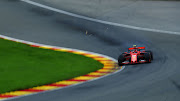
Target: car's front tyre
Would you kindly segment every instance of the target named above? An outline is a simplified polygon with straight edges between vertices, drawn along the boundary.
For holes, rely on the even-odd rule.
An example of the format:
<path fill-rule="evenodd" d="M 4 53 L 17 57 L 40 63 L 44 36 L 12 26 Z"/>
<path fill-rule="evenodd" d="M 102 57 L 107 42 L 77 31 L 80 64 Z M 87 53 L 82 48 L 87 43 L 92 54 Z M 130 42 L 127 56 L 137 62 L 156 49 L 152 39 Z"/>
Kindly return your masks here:
<path fill-rule="evenodd" d="M 150 63 L 152 59 L 151 58 L 150 52 L 149 54 L 148 52 L 144 54 L 144 57 L 147 62 Z"/>
<path fill-rule="evenodd" d="M 153 59 L 153 52 L 148 50 L 149 51 L 145 51 L 150 54 L 151 58 L 152 61 Z"/>
<path fill-rule="evenodd" d="M 121 54 L 118 58 L 118 65 L 120 66 L 124 65 L 121 63 L 125 61 L 125 59 L 124 54 Z"/>

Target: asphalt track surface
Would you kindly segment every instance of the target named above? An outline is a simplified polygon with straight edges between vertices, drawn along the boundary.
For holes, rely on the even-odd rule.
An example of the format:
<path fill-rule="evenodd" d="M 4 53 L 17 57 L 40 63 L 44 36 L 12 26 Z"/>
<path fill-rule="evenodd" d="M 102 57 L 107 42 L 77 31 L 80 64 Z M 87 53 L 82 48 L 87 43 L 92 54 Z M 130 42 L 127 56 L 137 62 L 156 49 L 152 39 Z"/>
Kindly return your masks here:
<path fill-rule="evenodd" d="M 180 49 L 179 45 L 180 43 L 180 35 L 175 35 L 160 33 L 153 32 L 139 31 L 127 28 L 123 28 L 115 26 L 107 25 L 89 21 L 84 20 L 60 14 L 47 10 L 43 9 L 21 2 L 17 0 L 0 0 L 0 11 L 1 15 L 0 20 L 0 32 L 1 34 L 20 39 L 51 45 L 74 48 L 79 49 L 86 50 L 103 54 L 110 56 L 116 59 L 120 53 L 126 51 L 126 49 L 136 43 L 139 46 L 145 46 L 154 52 L 154 60 L 151 64 L 147 64 L 129 65 L 121 72 L 96 81 L 86 83 L 72 87 L 67 88 L 50 92 L 37 94 L 16 99 L 12 99 L 12 101 L 93 101 L 121 101 L 119 100 L 128 101 L 180 101 L 180 80 L 179 82 L 180 74 L 180 64 L 179 60 L 180 54 L 179 55 Z M 86 30 L 88 32 L 86 35 Z"/>
<path fill-rule="evenodd" d="M 43 4 L 55 7 L 55 8 L 75 13 L 76 14 L 83 15 L 89 17 L 117 23 L 123 24 L 140 27 L 155 29 L 161 30 L 168 31 L 180 32 L 179 25 L 180 27 L 180 22 L 178 19 L 180 16 L 180 4 L 179 0 L 110 0 L 112 1 L 106 0 L 32 0 L 38 2 L 42 3 Z"/>

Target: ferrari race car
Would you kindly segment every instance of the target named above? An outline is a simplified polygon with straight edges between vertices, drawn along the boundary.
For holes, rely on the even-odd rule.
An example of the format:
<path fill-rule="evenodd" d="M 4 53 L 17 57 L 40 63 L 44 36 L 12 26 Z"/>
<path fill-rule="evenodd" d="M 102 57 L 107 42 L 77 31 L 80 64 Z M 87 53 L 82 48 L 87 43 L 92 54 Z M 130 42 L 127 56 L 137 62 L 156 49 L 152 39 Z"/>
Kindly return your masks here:
<path fill-rule="evenodd" d="M 132 48 L 128 48 L 128 52 L 125 52 L 120 55 L 118 59 L 118 65 L 121 66 L 126 64 L 130 64 L 143 63 L 150 63 L 153 59 L 153 53 L 150 51 L 145 50 L 145 47 L 136 47 L 136 45 L 132 45 L 134 46 Z"/>

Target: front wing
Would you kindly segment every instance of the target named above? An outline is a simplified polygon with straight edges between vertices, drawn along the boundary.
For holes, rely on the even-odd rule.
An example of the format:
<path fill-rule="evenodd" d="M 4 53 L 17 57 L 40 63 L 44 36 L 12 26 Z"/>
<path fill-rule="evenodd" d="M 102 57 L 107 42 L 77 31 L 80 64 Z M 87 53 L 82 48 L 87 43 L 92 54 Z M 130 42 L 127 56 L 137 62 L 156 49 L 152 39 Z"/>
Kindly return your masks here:
<path fill-rule="evenodd" d="M 143 63 L 147 63 L 149 61 L 142 60 L 144 61 L 134 62 L 130 62 L 126 61 L 120 64 L 123 64 L 121 65 L 132 64 L 136 64 Z"/>

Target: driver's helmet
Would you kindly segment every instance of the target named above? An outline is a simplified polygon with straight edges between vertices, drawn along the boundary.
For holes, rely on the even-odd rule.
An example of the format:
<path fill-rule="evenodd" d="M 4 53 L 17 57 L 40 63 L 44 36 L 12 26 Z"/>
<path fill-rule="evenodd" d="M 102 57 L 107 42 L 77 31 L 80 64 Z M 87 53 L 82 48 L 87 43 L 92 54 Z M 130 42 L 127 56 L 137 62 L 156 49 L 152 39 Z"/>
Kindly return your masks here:
<path fill-rule="evenodd" d="M 133 47 L 137 47 L 137 45 L 133 45 Z"/>
<path fill-rule="evenodd" d="M 136 49 L 137 45 L 133 45 L 134 49 L 135 48 L 134 52 L 138 52 L 137 51 Z"/>

